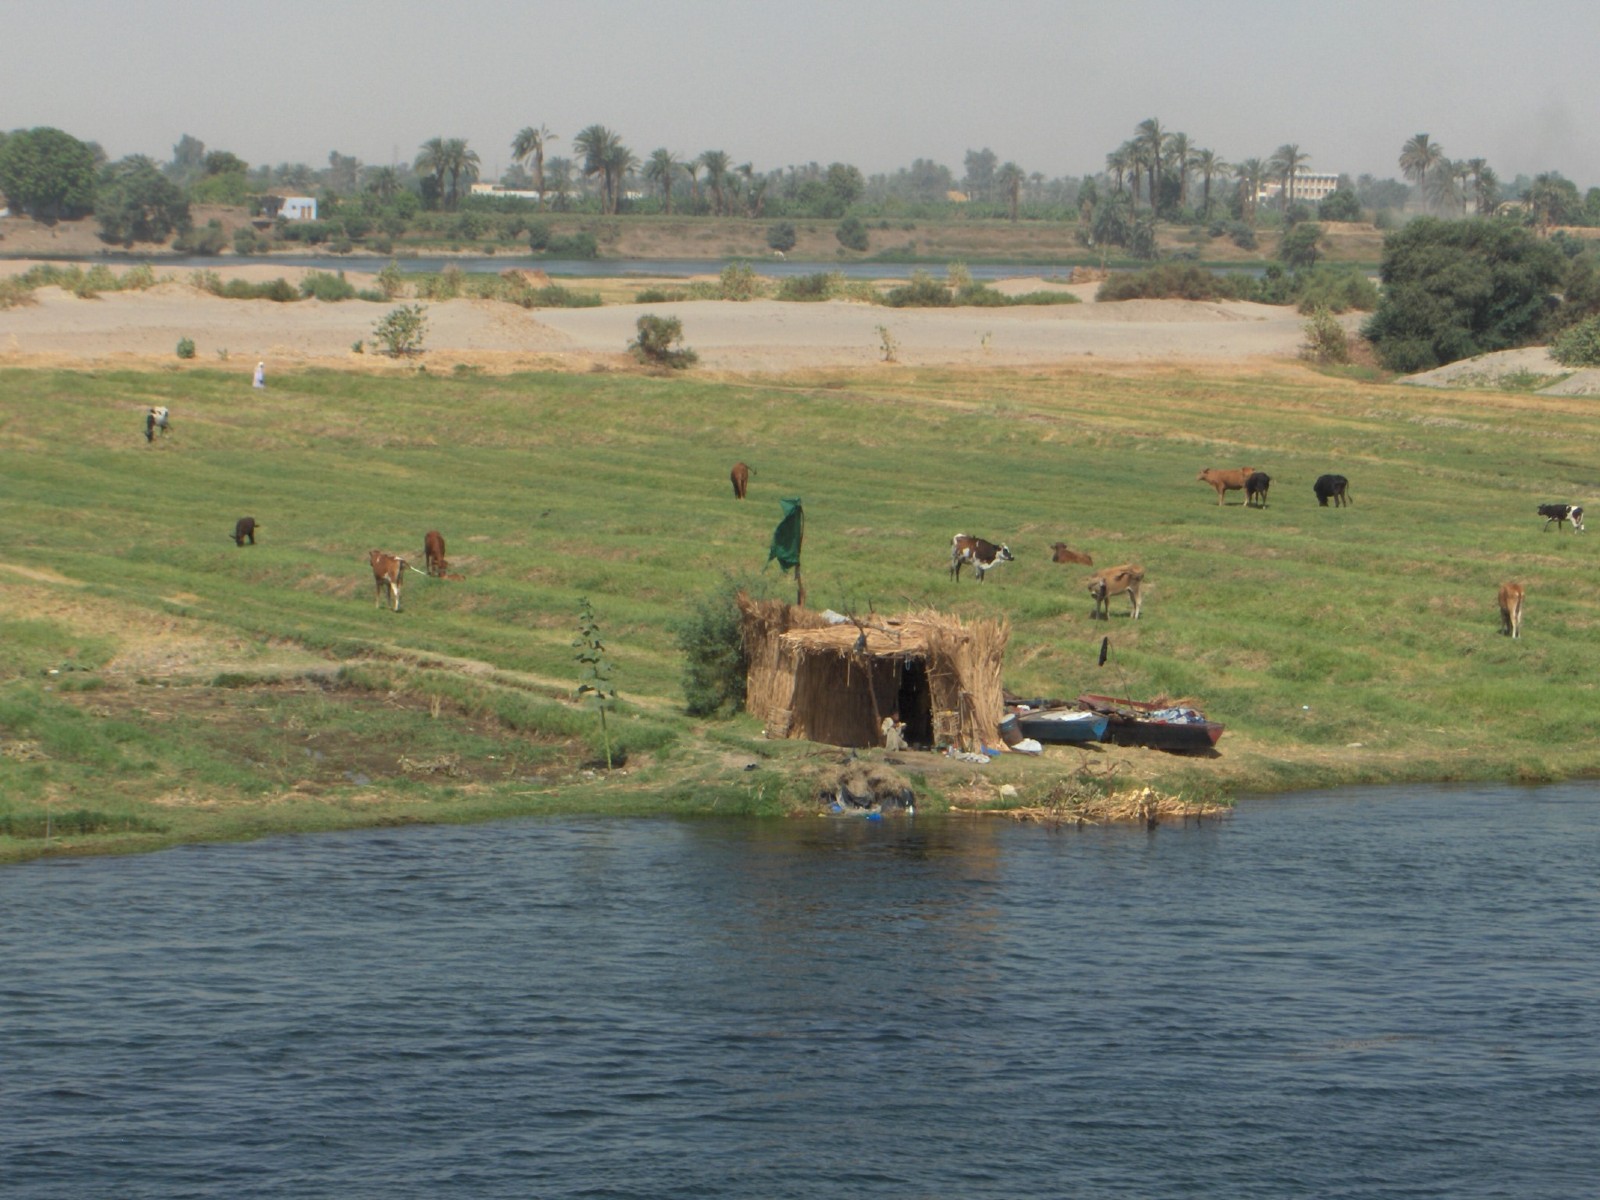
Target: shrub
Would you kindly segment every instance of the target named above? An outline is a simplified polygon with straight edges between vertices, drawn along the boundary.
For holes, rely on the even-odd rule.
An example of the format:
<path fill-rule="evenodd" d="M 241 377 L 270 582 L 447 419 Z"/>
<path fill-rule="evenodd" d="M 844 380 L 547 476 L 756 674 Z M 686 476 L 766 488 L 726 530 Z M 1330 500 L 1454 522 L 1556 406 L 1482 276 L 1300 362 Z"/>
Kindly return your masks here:
<path fill-rule="evenodd" d="M 674 629 L 675 645 L 685 658 L 683 684 L 687 713 L 692 716 L 728 715 L 739 711 L 745 704 L 748 663 L 742 638 L 741 617 L 737 602 L 738 585 L 729 577 L 714 591 L 695 599 L 688 614 Z"/>
<path fill-rule="evenodd" d="M 1357 268 L 1320 265 L 1298 275 L 1294 280 L 1293 289 L 1300 313 L 1309 314 L 1318 309 L 1325 309 L 1335 314 L 1353 310 L 1372 311 L 1378 304 L 1378 288 L 1364 273 Z"/>
<path fill-rule="evenodd" d="M 869 246 L 869 234 L 866 227 L 858 217 L 850 216 L 842 220 L 836 231 L 836 238 L 847 250 L 866 251 Z"/>
<path fill-rule="evenodd" d="M 720 273 L 720 284 L 723 299 L 735 301 L 746 301 L 756 298 L 760 291 L 760 281 L 748 263 L 735 261 L 727 264 Z"/>
<path fill-rule="evenodd" d="M 142 263 L 124 272 L 118 282 L 118 290 L 133 291 L 141 291 L 155 286 L 157 281 L 152 267 L 147 263 Z"/>
<path fill-rule="evenodd" d="M 1344 330 L 1332 312 L 1327 307 L 1316 307 L 1303 327 L 1306 340 L 1302 348 L 1302 356 L 1310 361 L 1327 364 L 1344 364 L 1349 362 L 1350 356 L 1348 339 Z"/>
<path fill-rule="evenodd" d="M 33 290 L 25 285 L 21 279 L 15 277 L 0 279 L 0 310 L 36 304 L 36 298 L 33 294 Z"/>
<path fill-rule="evenodd" d="M 697 355 L 691 349 L 674 347 L 682 338 L 681 321 L 675 317 L 663 317 L 652 314 L 642 314 L 636 322 L 637 337 L 628 347 L 642 361 L 683 369 L 697 361 Z"/>
<path fill-rule="evenodd" d="M 301 298 L 313 298 L 326 302 L 336 302 L 350 299 L 356 296 L 356 289 L 345 277 L 344 272 L 340 271 L 337 275 L 328 272 L 310 271 L 301 281 L 299 291 Z"/>
<path fill-rule="evenodd" d="M 527 234 L 527 238 L 530 249 L 536 253 L 546 250 L 551 240 L 551 231 L 549 225 L 540 219 L 529 223 Z"/>
<path fill-rule="evenodd" d="M 181 359 L 193 359 L 196 355 L 196 347 L 194 341 L 187 337 L 183 337 L 176 344 L 176 355 Z"/>
<path fill-rule="evenodd" d="M 776 295 L 777 299 L 788 301 L 823 301 L 833 298 L 841 289 L 843 278 L 839 272 L 817 272 L 803 275 L 788 277 L 780 281 Z"/>
<path fill-rule="evenodd" d="M 393 260 L 378 273 L 376 279 L 378 289 L 386 300 L 392 300 L 402 295 L 405 289 L 404 276 L 398 265 L 397 261 Z"/>
<path fill-rule="evenodd" d="M 1600 316 L 1594 316 L 1566 329 L 1556 336 L 1550 346 L 1551 356 L 1560 364 L 1571 367 L 1591 367 L 1600 366 Z"/>
<path fill-rule="evenodd" d="M 593 259 L 598 257 L 598 244 L 594 234 L 587 232 L 580 232 L 568 237 L 552 238 L 548 246 L 548 252 L 551 256 L 578 259 Z"/>
<path fill-rule="evenodd" d="M 391 357 L 409 356 L 421 353 L 426 329 L 425 307 L 420 304 L 396 307 L 374 324 L 373 340 Z"/>
<path fill-rule="evenodd" d="M 781 253 L 785 253 L 792 249 L 797 244 L 798 236 L 796 228 L 792 222 L 780 221 L 771 226 L 767 233 L 767 245 L 772 249 Z"/>
<path fill-rule="evenodd" d="M 1242 221 L 1231 221 L 1227 227 L 1228 236 L 1236 247 L 1247 250 L 1255 250 L 1258 246 L 1258 241 L 1255 230 L 1248 224 Z"/>
<path fill-rule="evenodd" d="M 1192 264 L 1162 264 L 1142 271 L 1114 274 L 1098 288 L 1097 301 L 1169 298 L 1195 300 L 1243 299 L 1251 294 L 1251 281 L 1241 276 L 1221 275 Z"/>
<path fill-rule="evenodd" d="M 212 256 L 219 254 L 227 243 L 228 239 L 220 221 L 213 219 L 202 227 L 191 228 L 178 236 L 173 243 L 173 249 L 179 253 Z"/>
<path fill-rule="evenodd" d="M 248 226 L 243 226 L 235 230 L 233 237 L 233 241 L 235 253 L 244 256 L 252 255 L 261 252 L 265 249 L 265 244 L 258 234 L 256 230 Z"/>
<path fill-rule="evenodd" d="M 890 290 L 884 297 L 884 302 L 891 307 L 947 307 L 952 305 L 953 297 L 950 288 L 924 271 L 917 270 L 907 284 Z"/>
<path fill-rule="evenodd" d="M 1314 222 L 1304 221 L 1295 224 L 1283 234 L 1278 251 L 1278 258 L 1292 268 L 1307 268 L 1315 265 L 1320 256 L 1319 243 L 1323 234 L 1322 227 Z"/>
<path fill-rule="evenodd" d="M 633 303 L 644 304 L 657 304 L 682 302 L 689 299 L 689 293 L 683 289 L 648 288 L 636 293 Z"/>

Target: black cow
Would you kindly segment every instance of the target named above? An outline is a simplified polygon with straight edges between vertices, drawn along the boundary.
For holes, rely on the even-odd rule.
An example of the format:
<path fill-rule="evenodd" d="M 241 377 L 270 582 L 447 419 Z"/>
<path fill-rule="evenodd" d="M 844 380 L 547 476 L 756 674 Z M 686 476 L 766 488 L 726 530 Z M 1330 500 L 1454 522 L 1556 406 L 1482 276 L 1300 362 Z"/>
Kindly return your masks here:
<path fill-rule="evenodd" d="M 258 524 L 253 517 L 241 517 L 237 522 L 233 536 L 237 546 L 242 546 L 248 540 L 249 544 L 255 545 L 255 534 Z"/>
<path fill-rule="evenodd" d="M 1583 507 L 1578 505 L 1554 503 L 1538 505 L 1537 514 L 1547 519 L 1544 528 L 1547 532 L 1550 523 L 1555 521 L 1559 532 L 1563 524 L 1570 521 L 1574 528 L 1574 532 L 1584 532 L 1583 515 Z"/>
<path fill-rule="evenodd" d="M 1245 486 L 1247 506 L 1266 507 L 1268 491 L 1270 486 L 1270 477 L 1266 472 L 1255 471 L 1247 478 Z"/>
<path fill-rule="evenodd" d="M 999 563 L 1014 561 L 1014 556 L 1006 545 L 993 543 L 978 537 L 962 534 L 953 536 L 951 558 L 951 577 L 958 581 L 962 564 L 972 564 L 978 582 L 983 582 L 987 571 Z"/>
<path fill-rule="evenodd" d="M 1346 477 L 1336 474 L 1323 474 L 1314 482 L 1314 491 L 1320 506 L 1327 506 L 1331 498 L 1337 508 L 1354 502 L 1347 493 L 1348 483 Z"/>

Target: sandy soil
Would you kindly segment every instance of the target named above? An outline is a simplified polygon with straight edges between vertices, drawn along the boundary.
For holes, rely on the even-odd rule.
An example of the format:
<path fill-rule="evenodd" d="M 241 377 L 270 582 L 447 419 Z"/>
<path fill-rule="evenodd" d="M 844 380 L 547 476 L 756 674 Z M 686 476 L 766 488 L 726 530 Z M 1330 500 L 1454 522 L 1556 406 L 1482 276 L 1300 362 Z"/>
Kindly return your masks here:
<path fill-rule="evenodd" d="M 1068 361 L 1228 360 L 1295 356 L 1303 340 L 1303 318 L 1291 310 L 1241 302 L 1137 301 L 1096 305 L 1093 284 L 1071 287 L 1086 304 L 1008 309 L 904 310 L 852 303 L 708 302 L 531 310 L 482 299 L 427 303 L 426 362 L 475 362 L 494 370 L 631 363 L 624 351 L 642 311 L 676 315 L 683 321 L 685 344 L 696 350 L 705 369 L 750 372 L 869 365 L 883 361 L 884 329 L 896 345 L 896 361 L 908 365 L 1044 364 Z M 389 360 L 351 350 L 358 340 L 370 345 L 373 325 L 389 307 L 362 301 L 278 303 L 219 299 L 192 286 L 182 272 L 171 272 L 164 282 L 145 292 L 115 292 L 84 300 L 55 288 L 37 289 L 34 304 L 0 311 L 0 362 L 9 365 L 174 365 L 176 342 L 187 336 L 197 344 L 196 366 L 236 361 L 245 372 L 264 359 L 268 368 L 331 363 L 382 368 Z M 304 272 L 257 261 L 226 269 L 225 275 L 259 281 L 283 276 L 295 284 Z M 1049 286 L 1036 278 L 1004 281 L 1004 290 L 1021 293 Z M 19 273 L 30 265 L 25 259 L 0 262 L 0 275 Z M 371 274 L 348 271 L 357 288 L 371 286 Z"/>
<path fill-rule="evenodd" d="M 1423 386 L 1445 388 L 1501 387 L 1516 380 L 1523 386 L 1542 380 L 1549 380 L 1544 386 L 1534 388 L 1535 394 L 1583 396 L 1600 394 L 1600 369 L 1575 370 L 1557 363 L 1545 347 L 1531 347 L 1487 354 L 1463 360 L 1406 378 L 1403 382 Z"/>

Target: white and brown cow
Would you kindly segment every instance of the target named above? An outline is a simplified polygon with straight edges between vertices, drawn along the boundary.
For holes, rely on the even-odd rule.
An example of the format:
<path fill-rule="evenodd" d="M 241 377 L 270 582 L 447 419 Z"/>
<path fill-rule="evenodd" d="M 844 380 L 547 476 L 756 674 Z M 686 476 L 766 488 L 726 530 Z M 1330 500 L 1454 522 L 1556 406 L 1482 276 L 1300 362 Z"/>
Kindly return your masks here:
<path fill-rule="evenodd" d="M 1509 581 L 1501 584 L 1498 590 L 1498 600 L 1502 624 L 1502 632 L 1513 638 L 1520 638 L 1524 597 L 1524 589 L 1522 585 Z"/>
<path fill-rule="evenodd" d="M 374 549 L 369 552 L 369 560 L 373 573 L 376 591 L 376 606 L 382 608 L 386 594 L 392 599 L 393 611 L 398 613 L 401 608 L 401 589 L 404 572 L 408 569 L 415 570 L 405 558 Z"/>
<path fill-rule="evenodd" d="M 977 581 L 984 582 L 986 573 L 1000 562 L 1014 561 L 1014 556 L 1006 545 L 993 543 L 981 538 L 959 533 L 952 538 L 951 563 L 951 578 L 958 581 L 961 565 L 972 564 Z"/>
<path fill-rule="evenodd" d="M 145 421 L 145 435 L 148 442 L 153 441 L 158 430 L 163 437 L 170 431 L 170 415 L 169 410 L 165 405 L 148 408 Z"/>
<path fill-rule="evenodd" d="M 1143 567 L 1131 564 L 1122 564 L 1095 572 L 1089 579 L 1088 588 L 1095 605 L 1092 617 L 1096 619 L 1109 619 L 1109 597 L 1126 593 L 1132 605 L 1131 619 L 1137 620 L 1141 612 L 1141 596 L 1144 573 Z"/>

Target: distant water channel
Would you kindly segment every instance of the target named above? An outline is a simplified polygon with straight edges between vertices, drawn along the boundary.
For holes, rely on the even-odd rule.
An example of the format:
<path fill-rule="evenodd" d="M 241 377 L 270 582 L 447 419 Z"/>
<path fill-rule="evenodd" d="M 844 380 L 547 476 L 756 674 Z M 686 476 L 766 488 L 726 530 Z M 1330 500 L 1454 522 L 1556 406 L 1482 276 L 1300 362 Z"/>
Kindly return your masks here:
<path fill-rule="evenodd" d="M 1190 826 L 1055 830 L 984 819 L 734 821 L 544 820 L 277 839 L 115 860 L 50 861 L 0 869 L 0 1192 L 9 1199 L 107 1197 L 1067 1197 L 1571 1197 L 1594 1194 L 1600 1174 L 1600 787 L 1579 785 L 1535 789 L 1453 788 L 1340 792 L 1244 803 L 1229 820 Z"/>

